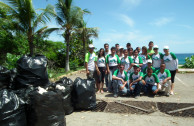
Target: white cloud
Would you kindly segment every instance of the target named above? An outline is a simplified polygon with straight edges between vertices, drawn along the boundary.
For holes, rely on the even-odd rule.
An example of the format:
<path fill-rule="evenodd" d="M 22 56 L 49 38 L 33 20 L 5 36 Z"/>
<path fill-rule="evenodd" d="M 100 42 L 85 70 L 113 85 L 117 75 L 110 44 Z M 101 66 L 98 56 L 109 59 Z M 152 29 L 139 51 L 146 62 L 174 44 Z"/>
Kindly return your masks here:
<path fill-rule="evenodd" d="M 133 27 L 135 23 L 134 22 L 131 18 L 124 14 L 120 14 L 119 16 L 120 18 L 119 19 L 131 27 Z"/>
<path fill-rule="evenodd" d="M 173 21 L 174 19 L 171 17 L 162 17 L 155 20 L 155 21 L 151 23 L 152 25 L 161 26 L 165 25 Z"/>
<path fill-rule="evenodd" d="M 181 25 L 176 25 L 182 27 L 189 29 L 193 29 L 193 27 L 189 25 L 179 24 Z"/>

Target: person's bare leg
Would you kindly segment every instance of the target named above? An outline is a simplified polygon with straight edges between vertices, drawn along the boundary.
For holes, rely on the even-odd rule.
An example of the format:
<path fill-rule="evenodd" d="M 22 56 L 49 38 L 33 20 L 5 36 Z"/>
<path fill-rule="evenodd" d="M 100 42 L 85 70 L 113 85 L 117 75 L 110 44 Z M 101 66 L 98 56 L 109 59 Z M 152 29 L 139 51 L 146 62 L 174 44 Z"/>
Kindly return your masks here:
<path fill-rule="evenodd" d="M 174 92 L 174 83 L 171 83 L 171 89 L 170 94 L 173 95 L 174 94 L 173 90 Z"/>
<path fill-rule="evenodd" d="M 101 93 L 103 93 L 104 82 L 102 82 L 101 85 Z"/>

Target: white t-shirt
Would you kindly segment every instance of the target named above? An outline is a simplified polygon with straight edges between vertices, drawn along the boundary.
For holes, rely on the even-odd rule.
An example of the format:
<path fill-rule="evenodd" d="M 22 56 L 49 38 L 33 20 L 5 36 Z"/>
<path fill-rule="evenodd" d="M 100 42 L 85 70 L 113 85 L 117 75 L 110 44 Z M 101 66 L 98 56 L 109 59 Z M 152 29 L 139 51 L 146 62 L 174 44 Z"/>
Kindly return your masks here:
<path fill-rule="evenodd" d="M 168 56 L 164 55 L 163 59 L 166 66 L 166 70 L 167 69 L 171 71 L 175 71 L 174 70 L 178 69 L 178 59 L 176 58 L 177 59 L 173 59 L 173 58 L 170 53 Z"/>
<path fill-rule="evenodd" d="M 106 63 L 108 63 L 109 67 L 112 66 L 110 67 L 115 66 L 116 66 L 120 63 L 120 59 L 119 59 L 118 55 L 115 55 L 113 56 L 109 54 L 109 55 L 106 56 Z"/>
<path fill-rule="evenodd" d="M 158 53 L 159 54 L 154 54 L 152 55 L 153 67 L 156 68 L 160 68 L 161 63 L 161 59 L 162 59 L 161 55 Z"/>
<path fill-rule="evenodd" d="M 105 50 L 105 57 L 109 54 L 111 54 L 111 51 L 109 49 L 107 53 Z"/>
<path fill-rule="evenodd" d="M 131 62 L 129 61 L 129 57 L 127 55 L 126 59 L 124 56 L 121 60 L 121 64 L 124 64 L 125 66 L 125 70 L 127 70 L 130 66 Z"/>
<path fill-rule="evenodd" d="M 86 53 L 85 60 L 86 63 L 87 61 L 88 65 L 88 70 L 93 71 L 95 70 L 95 61 L 97 61 L 97 57 L 95 53 L 90 54 L 92 53 Z"/>
<path fill-rule="evenodd" d="M 147 64 L 147 60 L 145 55 L 142 54 L 138 55 L 142 58 L 143 62 L 143 64 Z M 138 58 L 138 60 L 139 60 L 139 59 Z"/>
<path fill-rule="evenodd" d="M 98 57 L 97 63 L 98 67 L 105 67 L 105 58 L 104 57 L 100 57 L 99 59 Z"/>
<path fill-rule="evenodd" d="M 120 70 L 117 76 L 118 77 L 123 79 L 124 81 L 125 77 L 124 70 L 121 74 Z M 122 81 L 120 80 L 117 82 L 120 84 L 122 84 Z"/>

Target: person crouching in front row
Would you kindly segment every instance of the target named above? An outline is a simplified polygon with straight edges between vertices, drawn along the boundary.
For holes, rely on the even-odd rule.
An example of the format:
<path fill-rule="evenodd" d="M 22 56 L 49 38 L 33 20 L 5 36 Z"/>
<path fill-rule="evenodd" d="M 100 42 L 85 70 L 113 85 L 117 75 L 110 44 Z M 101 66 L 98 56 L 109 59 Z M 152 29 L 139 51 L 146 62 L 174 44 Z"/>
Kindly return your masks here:
<path fill-rule="evenodd" d="M 147 74 L 145 74 L 143 78 L 144 82 L 143 80 L 144 84 L 144 93 L 146 94 L 150 94 L 150 92 L 153 97 L 157 94 L 157 93 L 159 90 L 159 81 L 158 77 L 154 72 L 153 74 L 153 70 L 150 68 L 147 69 Z"/>
<path fill-rule="evenodd" d="M 113 87 L 114 97 L 117 98 L 118 96 L 118 94 L 124 95 L 128 95 L 129 93 L 129 86 L 127 82 L 128 82 L 128 78 L 127 73 L 124 69 L 125 69 L 125 67 L 122 63 L 119 68 L 120 69 L 117 69 L 114 73 L 112 77 L 113 81 Z"/>
<path fill-rule="evenodd" d="M 159 83 L 159 90 L 161 93 L 164 89 L 164 96 L 165 94 L 168 98 L 170 94 L 171 80 L 171 74 L 169 70 L 167 69 L 165 69 L 165 64 L 161 64 L 160 67 L 160 69 L 156 71 L 156 75 L 158 76 L 160 82 Z"/>

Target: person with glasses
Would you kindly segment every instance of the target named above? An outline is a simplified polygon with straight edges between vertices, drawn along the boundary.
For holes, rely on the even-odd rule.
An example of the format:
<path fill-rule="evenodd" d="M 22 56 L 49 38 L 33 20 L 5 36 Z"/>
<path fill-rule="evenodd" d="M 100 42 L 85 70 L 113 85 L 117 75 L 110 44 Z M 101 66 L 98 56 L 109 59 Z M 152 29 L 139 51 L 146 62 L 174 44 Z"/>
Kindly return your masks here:
<path fill-rule="evenodd" d="M 122 63 L 119 68 L 119 70 L 118 68 L 115 72 L 114 70 L 114 73 L 112 77 L 113 81 L 113 85 L 114 97 L 117 98 L 118 96 L 118 94 L 124 95 L 128 95 L 129 93 L 129 86 L 127 82 L 128 80 L 127 72 L 123 69 L 125 69 L 125 67 Z"/>

